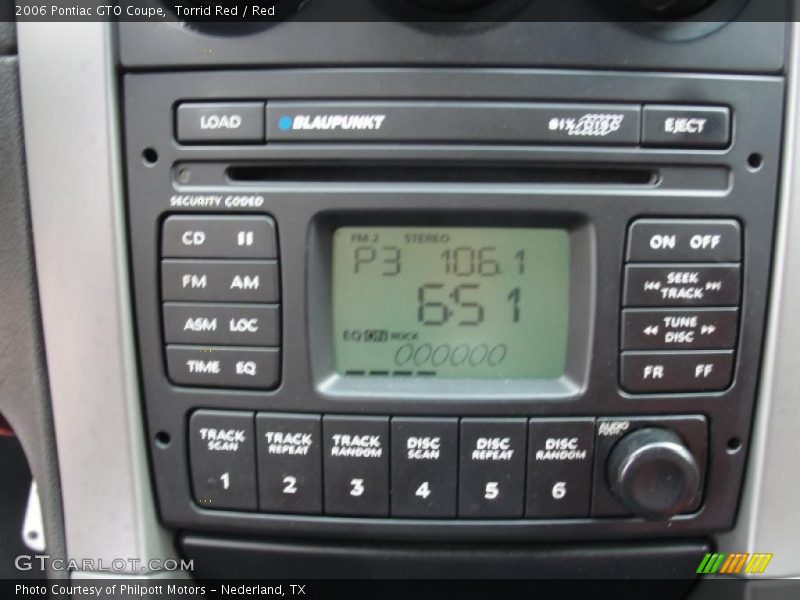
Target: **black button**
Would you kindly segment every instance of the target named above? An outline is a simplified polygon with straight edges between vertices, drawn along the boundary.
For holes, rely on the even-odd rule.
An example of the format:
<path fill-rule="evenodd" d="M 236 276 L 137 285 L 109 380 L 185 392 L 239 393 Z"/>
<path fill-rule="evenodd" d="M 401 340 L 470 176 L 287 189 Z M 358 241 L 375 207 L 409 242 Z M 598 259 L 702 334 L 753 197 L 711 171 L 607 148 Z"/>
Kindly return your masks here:
<path fill-rule="evenodd" d="M 248 412 L 214 411 L 195 411 L 190 420 L 189 431 L 190 468 L 195 500 L 203 508 L 251 510 L 256 510 L 256 481 L 253 427 L 253 414 Z"/>
<path fill-rule="evenodd" d="M 525 461 L 527 424 L 524 419 L 462 419 L 460 430 L 459 495 L 459 517 L 513 518 L 522 516 L 524 505 L 525 475 Z"/>
<path fill-rule="evenodd" d="M 280 346 L 280 307 L 276 305 L 166 303 L 163 308 L 165 341 L 169 343 L 190 344 L 207 344 L 253 346 Z"/>
<path fill-rule="evenodd" d="M 693 265 L 675 264 L 673 265 L 627 265 L 625 271 L 624 306 L 738 306 L 740 294 L 740 265 Z"/>
<path fill-rule="evenodd" d="M 372 516 L 387 516 L 389 512 L 389 461 L 388 450 L 389 422 L 388 417 L 354 417 L 324 416 L 323 421 L 324 443 L 324 505 L 326 514 Z"/>
<path fill-rule="evenodd" d="M 392 515 L 406 517 L 456 517 L 457 477 L 458 419 L 393 418 L 392 423 L 392 482 L 391 491 Z"/>
<path fill-rule="evenodd" d="M 536 517 L 586 517 L 590 513 L 593 456 L 594 422 L 593 418 L 577 418 L 573 419 L 532 419 L 529 426 L 529 440 L 526 506 L 526 515 Z"/>
<path fill-rule="evenodd" d="M 295 415 L 272 413 L 259 413 L 256 418 L 258 441 L 257 455 L 258 467 L 259 506 L 262 511 L 270 512 L 320 514 L 322 510 L 322 472 L 321 439 L 321 420 L 319 415 Z"/>
<path fill-rule="evenodd" d="M 236 302 L 274 303 L 280 301 L 280 293 L 277 261 L 230 261 L 208 260 L 162 260 L 162 300 L 173 301 Z"/>
<path fill-rule="evenodd" d="M 250 102 L 246 103 L 184 103 L 179 105 L 176 112 L 176 138 L 180 143 L 263 142 L 265 137 L 264 118 L 264 103 Z"/>
<path fill-rule="evenodd" d="M 711 308 L 709 309 L 670 309 L 662 310 L 640 309 L 625 309 L 622 314 L 622 350 L 674 350 L 725 349 L 734 348 L 737 336 L 738 308 Z"/>
<path fill-rule="evenodd" d="M 167 361 L 169 377 L 174 383 L 193 386 L 246 388 L 255 389 L 271 389 L 277 385 L 280 375 L 280 350 L 273 348 L 206 347 L 200 346 L 167 346 Z"/>
<path fill-rule="evenodd" d="M 704 220 L 640 219 L 631 225 L 628 235 L 627 261 L 636 262 L 738 262 L 741 258 L 741 230 L 738 222 L 734 220 Z"/>
<path fill-rule="evenodd" d="M 729 350 L 706 352 L 624 352 L 621 356 L 621 387 L 629 392 L 638 393 L 679 392 L 696 392 L 724 390 L 731 383 L 734 352 Z"/>
<path fill-rule="evenodd" d="M 644 105 L 643 117 L 642 145 L 648 146 L 698 148 L 725 148 L 730 142 L 730 110 L 725 107 L 705 107 L 658 105 Z"/>
<path fill-rule="evenodd" d="M 235 217 L 231 216 L 171 216 L 164 221 L 162 243 L 162 256 L 166 258 L 170 257 L 223 258 L 256 258 L 273 259 L 277 257 L 277 246 L 274 221 L 266 216 Z"/>

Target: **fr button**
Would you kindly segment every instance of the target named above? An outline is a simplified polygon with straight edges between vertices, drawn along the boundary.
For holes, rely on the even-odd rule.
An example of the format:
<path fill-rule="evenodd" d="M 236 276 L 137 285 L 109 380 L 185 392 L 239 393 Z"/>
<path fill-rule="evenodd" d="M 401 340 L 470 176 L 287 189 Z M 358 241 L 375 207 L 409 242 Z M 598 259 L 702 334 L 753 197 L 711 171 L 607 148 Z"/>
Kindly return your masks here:
<path fill-rule="evenodd" d="M 525 461 L 527 426 L 525 419 L 462 419 L 460 435 L 459 492 L 459 516 L 470 518 L 517 518 L 522 516 L 525 484 Z"/>
<path fill-rule="evenodd" d="M 333 515 L 372 516 L 387 516 L 389 512 L 389 419 L 385 417 L 354 417 L 324 416 L 323 421 L 324 443 L 324 503 L 325 513 Z"/>
<path fill-rule="evenodd" d="M 635 393 L 703 392 L 724 390 L 731 382 L 734 362 L 732 350 L 700 352 L 689 351 L 683 352 L 623 352 L 621 358 L 621 387 L 627 391 Z"/>
<path fill-rule="evenodd" d="M 456 516 L 457 476 L 458 420 L 453 418 L 432 419 L 420 418 L 393 418 L 391 431 L 392 445 L 392 478 L 391 495 L 392 515 L 402 517 L 428 517 L 451 518 Z"/>
<path fill-rule="evenodd" d="M 533 517 L 588 517 L 591 505 L 591 486 L 593 459 L 594 419 L 587 418 L 569 419 L 532 419 L 529 426 L 527 491 L 526 498 L 526 515 Z"/>
<path fill-rule="evenodd" d="M 256 510 L 256 485 L 253 425 L 253 414 L 244 412 L 212 411 L 201 410 L 192 414 L 189 426 L 190 469 L 195 500 L 201 507 L 219 509 Z"/>

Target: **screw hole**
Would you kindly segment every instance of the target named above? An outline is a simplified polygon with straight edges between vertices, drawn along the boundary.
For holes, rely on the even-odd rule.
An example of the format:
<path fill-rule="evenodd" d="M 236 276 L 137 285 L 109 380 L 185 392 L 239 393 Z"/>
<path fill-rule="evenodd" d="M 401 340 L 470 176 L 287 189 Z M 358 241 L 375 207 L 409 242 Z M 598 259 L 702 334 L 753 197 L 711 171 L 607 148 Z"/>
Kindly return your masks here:
<path fill-rule="evenodd" d="M 747 166 L 750 171 L 753 172 L 759 171 L 763 165 L 763 156 L 759 153 L 753 153 L 748 156 L 747 161 Z"/>
<path fill-rule="evenodd" d="M 727 445 L 727 450 L 728 454 L 735 454 L 739 452 L 742 447 L 742 443 L 740 439 L 735 437 L 728 440 Z"/>
<path fill-rule="evenodd" d="M 156 434 L 155 439 L 157 446 L 162 449 L 165 449 L 169 447 L 171 443 L 171 437 L 168 432 L 161 431 Z"/>
<path fill-rule="evenodd" d="M 152 167 L 157 163 L 158 159 L 158 154 L 156 150 L 152 148 L 146 148 L 142 153 L 142 159 L 145 166 Z"/>
<path fill-rule="evenodd" d="M 32 540 L 36 540 L 38 537 L 38 533 L 35 531 L 29 531 L 27 535 L 28 539 Z"/>

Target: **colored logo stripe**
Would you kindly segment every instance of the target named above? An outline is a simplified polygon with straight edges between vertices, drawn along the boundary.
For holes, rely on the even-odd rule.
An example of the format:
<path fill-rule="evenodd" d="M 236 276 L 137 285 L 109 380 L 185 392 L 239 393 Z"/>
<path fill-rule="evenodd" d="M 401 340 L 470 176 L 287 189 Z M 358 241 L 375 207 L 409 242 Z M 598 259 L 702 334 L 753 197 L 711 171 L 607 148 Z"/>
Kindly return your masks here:
<path fill-rule="evenodd" d="M 773 553 L 733 553 L 729 554 L 723 553 L 706 553 L 696 571 L 699 574 L 738 574 L 742 572 L 750 574 L 758 574 L 763 573 L 766 569 L 773 556 Z"/>
<path fill-rule="evenodd" d="M 763 573 L 767 567 L 773 556 L 773 553 L 754 553 L 744 570 L 745 573 Z"/>

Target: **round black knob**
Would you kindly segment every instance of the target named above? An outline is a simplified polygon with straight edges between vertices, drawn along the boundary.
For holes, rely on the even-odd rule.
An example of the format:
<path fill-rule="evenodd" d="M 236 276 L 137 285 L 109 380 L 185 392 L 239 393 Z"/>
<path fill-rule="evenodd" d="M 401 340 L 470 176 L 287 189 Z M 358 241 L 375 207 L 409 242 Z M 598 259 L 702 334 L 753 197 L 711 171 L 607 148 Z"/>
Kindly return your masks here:
<path fill-rule="evenodd" d="M 667 429 L 653 428 L 644 428 L 628 434 L 621 439 L 611 451 L 606 465 L 608 482 L 614 496 L 629 510 L 636 515 L 651 519 L 664 519 L 684 511 L 691 506 L 701 492 L 700 472 L 695 458 L 676 433 Z"/>

